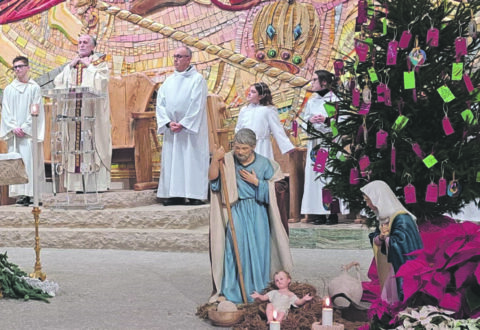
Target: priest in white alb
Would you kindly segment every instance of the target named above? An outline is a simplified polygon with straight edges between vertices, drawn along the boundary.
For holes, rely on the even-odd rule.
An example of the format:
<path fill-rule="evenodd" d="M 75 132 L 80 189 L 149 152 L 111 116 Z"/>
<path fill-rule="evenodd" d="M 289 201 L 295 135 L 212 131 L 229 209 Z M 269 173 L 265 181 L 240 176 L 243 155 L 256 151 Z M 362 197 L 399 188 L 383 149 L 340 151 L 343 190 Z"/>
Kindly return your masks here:
<path fill-rule="evenodd" d="M 2 104 L 2 110 L 0 130 L 0 139 L 6 140 L 8 147 L 8 153 L 12 152 L 19 153 L 23 160 L 28 178 L 28 183 L 24 184 L 9 185 L 9 197 L 20 196 L 16 203 L 26 206 L 30 205 L 33 201 L 33 167 L 38 167 L 38 181 L 40 189 L 45 181 L 44 176 L 44 171 L 43 142 L 45 131 L 45 126 L 44 111 L 41 92 L 41 88 L 34 80 L 30 79 L 29 70 L 29 60 L 23 56 L 17 56 L 13 61 L 13 67 L 16 77 L 4 90 Z M 39 104 L 39 113 L 37 123 L 37 145 L 33 146 L 33 132 L 31 111 L 30 106 L 33 104 Z M 33 148 L 37 148 L 38 159 L 38 163 L 34 165 L 33 154 Z"/>
<path fill-rule="evenodd" d="M 69 150 L 80 150 L 79 146 L 85 138 L 85 134 L 94 134 L 94 146 L 95 156 L 93 161 L 84 154 L 79 156 L 79 153 L 72 152 L 68 157 L 67 168 L 66 188 L 70 191 L 105 191 L 110 188 L 111 178 L 111 168 L 112 148 L 110 110 L 108 93 L 109 69 L 104 55 L 95 53 L 96 39 L 89 35 L 80 35 L 78 42 L 78 56 L 65 66 L 62 72 L 54 79 L 55 88 L 88 87 L 96 93 L 105 97 L 97 99 L 94 102 L 80 99 L 80 103 L 76 102 L 67 102 L 68 114 L 79 116 L 94 114 L 95 118 L 95 124 L 94 133 L 85 128 L 78 127 L 78 122 L 71 122 L 68 126 L 68 132 L 70 139 Z M 84 170 L 96 172 L 96 178 L 95 187 L 90 186 L 86 187 L 82 173 L 88 173 Z"/>
<path fill-rule="evenodd" d="M 160 176 L 158 188 L 157 197 L 164 199 L 163 205 L 201 205 L 207 198 L 209 156 L 208 133 L 206 106 L 207 92 L 207 83 L 201 74 L 190 64 L 192 55 L 191 49 L 185 47 L 178 47 L 174 53 L 174 60 L 175 72 L 167 78 L 158 90 L 156 110 L 158 133 L 163 135 L 163 141 Z"/>

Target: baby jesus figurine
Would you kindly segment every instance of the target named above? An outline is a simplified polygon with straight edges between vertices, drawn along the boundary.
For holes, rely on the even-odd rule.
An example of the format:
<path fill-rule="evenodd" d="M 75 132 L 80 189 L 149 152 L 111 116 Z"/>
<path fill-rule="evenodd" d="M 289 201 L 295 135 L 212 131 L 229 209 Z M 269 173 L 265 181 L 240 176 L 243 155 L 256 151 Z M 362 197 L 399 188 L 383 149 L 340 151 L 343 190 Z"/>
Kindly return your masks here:
<path fill-rule="evenodd" d="M 292 305 L 296 307 L 301 306 L 314 298 L 309 293 L 300 299 L 292 292 L 289 289 L 289 285 L 291 281 L 291 277 L 289 273 L 283 270 L 275 273 L 274 276 L 274 282 L 278 290 L 272 290 L 263 295 L 260 294 L 254 291 L 251 297 L 263 301 L 271 301 L 267 305 L 266 309 L 267 323 L 268 324 L 274 320 L 273 314 L 275 310 L 277 313 L 276 321 L 281 322 L 288 313 L 289 310 Z"/>

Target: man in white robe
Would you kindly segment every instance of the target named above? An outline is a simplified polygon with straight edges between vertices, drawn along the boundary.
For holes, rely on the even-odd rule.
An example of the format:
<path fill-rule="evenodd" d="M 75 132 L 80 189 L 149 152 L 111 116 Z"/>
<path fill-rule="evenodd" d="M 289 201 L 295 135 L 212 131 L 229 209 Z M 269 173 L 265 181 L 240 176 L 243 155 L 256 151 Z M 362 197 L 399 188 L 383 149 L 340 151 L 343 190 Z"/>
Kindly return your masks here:
<path fill-rule="evenodd" d="M 162 203 L 166 206 L 186 204 L 186 198 L 191 206 L 203 204 L 203 200 L 207 199 L 209 155 L 208 134 L 206 105 L 207 91 L 207 85 L 205 79 L 190 63 L 192 54 L 190 49 L 186 47 L 180 47 L 174 51 L 174 61 L 175 71 L 173 75 L 169 76 L 158 90 L 156 110 L 158 133 L 163 135 L 163 143 L 161 161 L 161 170 L 158 188 L 157 197 L 165 199 Z"/>
<path fill-rule="evenodd" d="M 94 53 L 96 42 L 94 38 L 88 35 L 80 35 L 78 43 L 78 56 L 69 63 L 55 79 L 54 82 L 56 88 L 68 88 L 77 86 L 88 87 L 98 94 L 104 95 L 106 97 L 98 99 L 96 102 L 84 101 L 78 110 L 79 114 L 95 113 L 95 126 L 94 133 L 95 143 L 94 147 L 95 151 L 95 164 L 86 164 L 91 165 L 96 173 L 96 187 L 85 187 L 80 167 L 82 162 L 88 163 L 90 160 L 83 160 L 79 157 L 72 154 L 68 157 L 66 187 L 70 191 L 105 191 L 110 188 L 111 176 L 112 143 L 111 134 L 110 108 L 108 92 L 109 71 L 105 56 Z M 78 143 L 81 137 L 75 123 L 70 123 L 68 127 L 70 139 L 69 150 L 77 150 Z M 67 106 L 72 107 L 79 106 L 72 102 L 67 102 Z M 69 113 L 72 113 L 78 109 L 69 109 Z"/>
<path fill-rule="evenodd" d="M 10 197 L 21 196 L 16 203 L 28 206 L 33 202 L 33 167 L 38 168 L 38 183 L 40 188 L 45 181 L 44 174 L 43 142 L 45 130 L 44 111 L 41 92 L 41 88 L 34 80 L 30 79 L 29 70 L 29 62 L 27 58 L 22 56 L 18 56 L 13 61 L 13 68 L 17 78 L 5 88 L 2 103 L 2 112 L 0 130 L 0 138 L 6 141 L 8 146 L 8 152 L 15 152 L 20 154 L 24 162 L 28 179 L 28 183 L 24 184 L 10 185 L 9 190 Z M 32 126 L 32 118 L 30 106 L 33 104 L 39 104 L 39 113 L 37 123 L 37 136 L 38 142 L 36 146 L 33 145 Z M 38 163 L 34 165 L 33 156 L 33 148 L 37 147 Z"/>

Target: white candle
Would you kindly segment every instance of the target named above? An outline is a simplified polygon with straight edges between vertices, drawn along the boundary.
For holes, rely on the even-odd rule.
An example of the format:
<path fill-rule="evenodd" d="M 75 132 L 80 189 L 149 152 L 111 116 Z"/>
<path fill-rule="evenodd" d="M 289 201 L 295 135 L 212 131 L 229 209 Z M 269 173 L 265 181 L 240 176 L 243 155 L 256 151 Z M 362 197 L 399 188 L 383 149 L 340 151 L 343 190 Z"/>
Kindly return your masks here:
<path fill-rule="evenodd" d="M 271 321 L 269 326 L 269 330 L 278 330 L 282 329 L 280 327 L 280 322 L 278 321 Z"/>
<path fill-rule="evenodd" d="M 276 321 L 277 316 L 277 312 L 275 309 L 273 312 L 273 319 L 275 319 L 271 321 L 269 326 L 269 330 L 280 330 L 280 322 L 278 321 Z"/>
<path fill-rule="evenodd" d="M 37 147 L 38 141 L 38 126 L 39 104 L 31 104 L 30 109 L 32 117 L 32 133 L 33 155 L 33 163 L 38 165 L 38 160 L 39 156 Z M 33 204 L 34 208 L 39 206 L 38 185 L 38 169 L 36 165 L 34 165 L 32 174 L 33 178 L 33 200 L 34 198 Z M 43 165 L 43 159 L 42 162 Z"/>
<path fill-rule="evenodd" d="M 323 305 L 322 312 L 322 325 L 332 326 L 333 324 L 333 309 L 334 308 L 330 307 L 330 299 L 328 296 L 325 300 L 324 307 Z"/>

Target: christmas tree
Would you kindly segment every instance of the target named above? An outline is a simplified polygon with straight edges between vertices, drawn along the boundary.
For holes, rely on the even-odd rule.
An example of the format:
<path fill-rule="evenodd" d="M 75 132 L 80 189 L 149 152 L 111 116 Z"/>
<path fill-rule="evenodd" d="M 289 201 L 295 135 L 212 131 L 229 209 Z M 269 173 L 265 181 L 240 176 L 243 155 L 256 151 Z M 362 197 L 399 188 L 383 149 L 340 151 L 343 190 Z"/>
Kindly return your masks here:
<path fill-rule="evenodd" d="M 418 0 L 402 0 L 370 2 L 359 0 L 354 54 L 345 54 L 334 63 L 339 83 L 334 90 L 341 100 L 336 106 L 337 121 L 331 120 L 332 133 L 324 134 L 309 129 L 311 134 L 324 138 L 320 147 L 330 151 L 327 169 L 322 175 L 329 180 L 328 187 L 334 195 L 343 199 L 353 210 L 365 207 L 360 188 L 369 181 L 380 180 L 387 182 L 400 200 L 420 221 L 431 220 L 445 213 L 457 214 L 466 204 L 480 197 L 480 159 L 478 87 L 480 74 L 475 68 L 480 37 L 476 31 L 475 14 L 480 10 L 480 0 L 466 2 Z"/>

